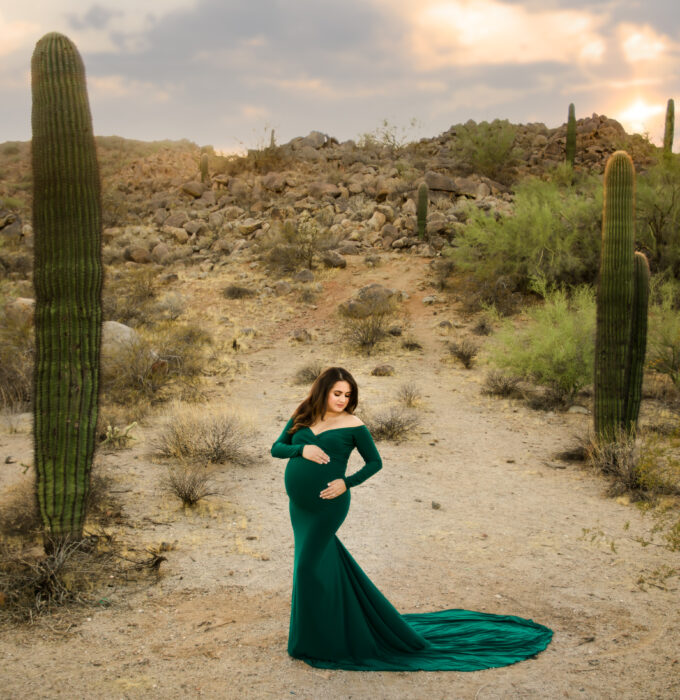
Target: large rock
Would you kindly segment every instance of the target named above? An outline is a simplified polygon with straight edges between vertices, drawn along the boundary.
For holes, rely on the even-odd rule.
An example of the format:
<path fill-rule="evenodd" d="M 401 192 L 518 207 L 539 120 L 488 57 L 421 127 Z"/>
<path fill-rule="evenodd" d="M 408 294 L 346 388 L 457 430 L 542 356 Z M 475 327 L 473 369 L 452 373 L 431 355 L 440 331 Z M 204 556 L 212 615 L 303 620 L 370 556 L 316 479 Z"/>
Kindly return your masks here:
<path fill-rule="evenodd" d="M 434 171 L 427 171 L 424 176 L 425 182 L 430 190 L 439 191 L 444 191 L 456 193 L 458 192 L 458 187 L 454 179 Z"/>
<path fill-rule="evenodd" d="M 150 253 L 147 249 L 140 247 L 127 247 L 124 252 L 124 259 L 133 262 L 140 264 L 147 264 L 152 262 L 152 258 Z"/>
<path fill-rule="evenodd" d="M 286 176 L 280 173 L 271 172 L 262 178 L 262 186 L 266 189 L 275 192 L 281 192 L 285 189 L 287 181 Z"/>
<path fill-rule="evenodd" d="M 190 181 L 183 184 L 181 188 L 183 192 L 195 198 L 201 197 L 207 188 L 204 184 L 196 181 Z"/>
<path fill-rule="evenodd" d="M 164 220 L 163 225 L 168 227 L 175 228 L 181 228 L 189 219 L 188 215 L 186 211 L 179 210 L 173 212 Z"/>
<path fill-rule="evenodd" d="M 344 257 L 336 251 L 328 250 L 323 253 L 321 257 L 323 263 L 326 267 L 335 268 L 346 268 L 347 263 Z"/>

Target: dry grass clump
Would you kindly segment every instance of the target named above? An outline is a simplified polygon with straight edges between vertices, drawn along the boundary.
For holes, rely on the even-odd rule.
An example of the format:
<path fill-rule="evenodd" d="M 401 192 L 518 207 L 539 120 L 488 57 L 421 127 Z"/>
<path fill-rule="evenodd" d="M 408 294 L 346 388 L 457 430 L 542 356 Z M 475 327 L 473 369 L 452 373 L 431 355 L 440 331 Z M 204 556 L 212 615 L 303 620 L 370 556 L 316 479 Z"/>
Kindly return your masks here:
<path fill-rule="evenodd" d="M 484 336 L 490 335 L 493 331 L 493 326 L 491 320 L 486 316 L 482 316 L 478 321 L 471 331 L 477 335 Z"/>
<path fill-rule="evenodd" d="M 486 394 L 504 397 L 517 396 L 520 394 L 519 385 L 522 378 L 506 374 L 499 370 L 491 370 L 486 376 L 482 391 Z"/>
<path fill-rule="evenodd" d="M 422 344 L 413 337 L 408 335 L 402 342 L 402 347 L 407 350 L 411 351 L 418 350 L 422 349 Z"/>
<path fill-rule="evenodd" d="M 183 505 L 191 507 L 197 504 L 200 500 L 212 495 L 219 495 L 219 491 L 215 489 L 211 478 L 204 466 L 188 465 L 183 464 L 168 469 L 162 480 L 161 485 L 164 491 L 173 495 L 180 499 Z"/>
<path fill-rule="evenodd" d="M 0 407 L 16 413 L 26 409 L 30 403 L 32 392 L 32 388 L 34 353 L 34 343 L 31 323 L 22 324 L 2 315 L 0 319 Z"/>
<path fill-rule="evenodd" d="M 396 303 L 393 298 L 386 299 L 369 297 L 363 300 L 357 306 L 361 309 L 360 313 L 352 312 L 350 307 L 340 307 L 340 313 L 343 319 L 343 337 L 349 345 L 360 352 L 369 356 L 381 342 L 390 336 L 390 327 L 396 313 Z"/>
<path fill-rule="evenodd" d="M 407 408 L 414 408 L 421 404 L 422 399 L 422 395 L 420 390 L 415 383 L 410 382 L 402 385 L 399 387 L 397 395 L 397 400 Z"/>
<path fill-rule="evenodd" d="M 229 284 L 223 291 L 223 296 L 228 299 L 239 299 L 248 298 L 253 296 L 257 293 L 253 289 L 239 285 L 233 284 Z"/>
<path fill-rule="evenodd" d="M 479 346 L 470 339 L 468 338 L 463 338 L 462 340 L 448 343 L 447 346 L 450 353 L 461 362 L 466 369 L 470 369 L 479 350 Z"/>
<path fill-rule="evenodd" d="M 296 373 L 294 379 L 294 383 L 298 385 L 309 384 L 313 383 L 323 371 L 326 367 L 326 365 L 319 361 L 312 361 L 299 369 Z"/>
<path fill-rule="evenodd" d="M 200 398 L 200 377 L 204 372 L 207 348 L 213 340 L 205 330 L 197 326 L 170 323 L 155 330 L 153 334 L 140 334 L 139 339 L 123 346 L 104 369 L 102 376 L 102 390 L 107 399 L 114 403 L 130 406 L 158 403 L 172 398 L 195 399 Z"/>
<path fill-rule="evenodd" d="M 113 274 L 105 276 L 102 295 L 102 307 L 104 320 L 113 320 L 134 327 L 148 325 L 158 318 L 157 300 L 158 292 L 158 273 L 153 267 L 126 268 Z"/>
<path fill-rule="evenodd" d="M 207 463 L 220 464 L 227 462 L 244 466 L 251 463 L 251 458 L 245 447 L 250 441 L 251 431 L 237 416 L 224 414 L 201 415 L 179 409 L 168 421 L 153 443 L 155 453 L 161 457 L 196 463 L 203 465 Z"/>
<path fill-rule="evenodd" d="M 407 438 L 412 431 L 419 425 L 419 419 L 414 413 L 402 407 L 397 406 L 393 406 L 388 408 L 368 415 L 364 420 L 372 435 L 375 440 L 384 440 L 399 441 Z"/>
<path fill-rule="evenodd" d="M 442 291 L 446 289 L 449 285 L 449 280 L 455 270 L 455 264 L 452 259 L 443 257 L 435 259 L 431 264 L 431 268 L 434 275 L 434 285 L 437 290 Z"/>

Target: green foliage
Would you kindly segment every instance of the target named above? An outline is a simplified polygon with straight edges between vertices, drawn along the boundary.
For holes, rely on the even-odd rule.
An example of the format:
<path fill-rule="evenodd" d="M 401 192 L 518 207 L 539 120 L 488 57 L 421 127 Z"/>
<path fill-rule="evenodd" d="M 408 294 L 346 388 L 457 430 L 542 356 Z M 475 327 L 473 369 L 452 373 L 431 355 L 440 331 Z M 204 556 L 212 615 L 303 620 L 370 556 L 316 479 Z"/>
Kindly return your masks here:
<path fill-rule="evenodd" d="M 357 144 L 360 148 L 371 149 L 386 149 L 392 157 L 399 156 L 403 151 L 407 145 L 412 140 L 409 136 L 409 132 L 418 126 L 417 120 L 412 118 L 407 127 L 399 127 L 391 122 L 387 119 L 383 119 L 380 125 L 371 132 L 366 132 L 359 137 Z"/>
<path fill-rule="evenodd" d="M 625 151 L 617 151 L 608 159 L 604 179 L 604 209 L 602 227 L 602 249 L 597 301 L 597 314 L 594 417 L 597 436 L 600 440 L 614 439 L 617 429 L 635 431 L 641 396 L 642 374 L 646 345 L 649 268 L 644 254 L 634 254 L 635 225 L 634 212 L 635 171 L 632 159 Z"/>
<path fill-rule="evenodd" d="M 590 286 L 575 287 L 570 298 L 564 289 L 549 289 L 542 283 L 539 293 L 545 296 L 545 302 L 526 310 L 527 322 L 518 327 L 508 318 L 492 341 L 490 358 L 493 364 L 512 375 L 546 387 L 554 400 L 559 403 L 568 403 L 578 391 L 592 382 L 594 354 L 595 313 L 594 292 Z"/>
<path fill-rule="evenodd" d="M 637 179 L 636 224 L 638 242 L 648 257 L 651 269 L 654 273 L 667 271 L 675 277 L 680 279 L 680 158 L 665 158 Z"/>
<path fill-rule="evenodd" d="M 417 208 L 417 230 L 419 239 L 423 240 L 426 236 L 427 218 L 428 208 L 429 190 L 427 184 L 424 182 L 420 184 L 418 189 Z"/>
<path fill-rule="evenodd" d="M 574 167 L 576 148 L 576 129 L 575 108 L 573 103 L 569 105 L 568 112 L 566 143 L 566 163 L 572 167 Z"/>
<path fill-rule="evenodd" d="M 680 387 L 680 283 L 672 278 L 659 276 L 652 278 L 651 301 L 649 313 L 649 349 L 647 359 L 649 369 L 668 376 L 676 387 Z"/>
<path fill-rule="evenodd" d="M 517 133 L 517 127 L 506 120 L 497 119 L 489 123 L 484 121 L 477 124 L 471 120 L 462 125 L 456 127 L 455 136 L 450 144 L 452 150 L 460 165 L 468 170 L 488 177 L 498 181 L 507 183 L 511 180 L 514 173 L 514 168 L 522 153 L 515 144 Z"/>
<path fill-rule="evenodd" d="M 45 547 L 52 541 L 78 540 L 82 536 L 94 449 L 98 409 L 102 266 L 101 259 L 101 193 L 99 171 L 82 60 L 74 44 L 62 34 L 49 33 L 37 42 L 32 59 L 32 158 L 34 189 L 33 222 L 35 232 L 34 255 L 36 365 L 34 399 L 35 466 L 37 475 L 37 492 L 41 518 L 46 530 Z"/>
<path fill-rule="evenodd" d="M 665 121 L 663 144 L 663 152 L 668 155 L 672 154 L 672 150 L 674 138 L 674 125 L 675 121 L 674 108 L 674 101 L 672 98 L 668 100 Z"/>
<path fill-rule="evenodd" d="M 513 216 L 490 215 L 474 207 L 470 209 L 467 225 L 460 230 L 451 249 L 446 253 L 454 260 L 458 269 L 469 274 L 478 285 L 497 288 L 501 282 L 512 290 L 529 291 L 531 277 L 543 276 L 549 284 L 576 284 L 595 281 L 599 252 L 599 231 L 601 207 L 601 194 L 594 186 L 594 179 L 587 179 L 579 186 L 565 188 L 552 183 L 532 179 L 524 182 L 517 187 Z"/>

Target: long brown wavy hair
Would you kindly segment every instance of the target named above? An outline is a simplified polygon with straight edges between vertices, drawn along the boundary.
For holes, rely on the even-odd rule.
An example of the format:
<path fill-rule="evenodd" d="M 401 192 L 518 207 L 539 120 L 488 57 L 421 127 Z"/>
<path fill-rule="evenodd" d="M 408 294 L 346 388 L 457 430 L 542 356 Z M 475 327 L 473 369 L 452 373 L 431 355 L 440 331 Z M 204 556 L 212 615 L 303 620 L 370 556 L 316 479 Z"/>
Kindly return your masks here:
<path fill-rule="evenodd" d="M 347 370 L 341 367 L 329 367 L 322 372 L 313 383 L 309 394 L 296 409 L 293 415 L 293 425 L 288 432 L 292 434 L 304 426 L 310 426 L 323 417 L 326 411 L 328 396 L 335 383 L 339 381 L 345 381 L 350 385 L 351 391 L 348 403 L 345 409 L 347 413 L 352 414 L 358 403 L 358 386 L 355 380 Z"/>

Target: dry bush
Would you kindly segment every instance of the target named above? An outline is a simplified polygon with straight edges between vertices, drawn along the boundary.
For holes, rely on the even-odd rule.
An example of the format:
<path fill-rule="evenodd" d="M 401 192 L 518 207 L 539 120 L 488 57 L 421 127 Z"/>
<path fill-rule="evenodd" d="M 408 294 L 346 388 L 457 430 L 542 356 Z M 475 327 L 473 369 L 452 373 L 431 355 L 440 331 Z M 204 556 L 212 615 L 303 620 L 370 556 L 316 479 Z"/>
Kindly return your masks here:
<path fill-rule="evenodd" d="M 296 373 L 294 379 L 294 383 L 300 385 L 313 383 L 323 371 L 326 367 L 326 365 L 319 361 L 312 361 L 299 369 Z"/>
<path fill-rule="evenodd" d="M 449 280 L 455 270 L 455 264 L 452 259 L 444 257 L 435 259 L 431 264 L 431 268 L 434 276 L 434 285 L 437 290 L 442 291 L 446 289 L 449 285 Z"/>
<path fill-rule="evenodd" d="M 256 294 L 255 290 L 242 286 L 234 284 L 229 284 L 223 291 L 223 296 L 228 299 L 239 299 L 252 297 Z"/>
<path fill-rule="evenodd" d="M 168 324 L 157 329 L 153 335 L 141 335 L 137 341 L 127 344 L 118 352 L 102 374 L 102 391 L 109 401 L 119 404 L 134 406 L 165 401 L 171 398 L 200 398 L 200 376 L 204 371 L 206 360 L 206 349 L 212 341 L 211 336 L 199 327 L 191 325 Z"/>
<path fill-rule="evenodd" d="M 319 290 L 313 287 L 306 286 L 299 289 L 297 298 L 300 303 L 304 303 L 311 304 L 315 302 L 318 298 L 320 294 Z"/>
<path fill-rule="evenodd" d="M 477 335 L 484 336 L 490 335 L 493 331 L 493 326 L 491 320 L 487 316 L 481 317 L 471 331 Z"/>
<path fill-rule="evenodd" d="M 482 391 L 487 394 L 504 397 L 516 396 L 520 394 L 519 387 L 521 380 L 519 377 L 508 375 L 498 370 L 491 370 L 486 376 L 484 386 Z"/>
<path fill-rule="evenodd" d="M 377 346 L 390 335 L 390 325 L 396 313 L 396 304 L 392 297 L 389 299 L 365 299 L 361 303 L 364 314 L 359 316 L 351 314 L 341 309 L 341 315 L 343 319 L 343 336 L 348 344 L 369 356 Z"/>
<path fill-rule="evenodd" d="M 420 390 L 415 383 L 410 383 L 406 383 L 400 386 L 397 395 L 397 400 L 402 404 L 408 408 L 415 408 L 422 402 L 422 395 Z"/>
<path fill-rule="evenodd" d="M 478 345 L 468 338 L 465 338 L 459 341 L 447 343 L 447 346 L 450 353 L 460 361 L 466 369 L 470 369 L 479 350 Z"/>
<path fill-rule="evenodd" d="M 147 325 L 158 317 L 159 313 L 157 306 L 158 285 L 157 287 L 158 271 L 152 267 L 146 267 L 126 268 L 122 271 L 111 275 L 105 275 L 102 297 L 102 308 L 104 320 L 113 320 L 134 327 Z"/>
<path fill-rule="evenodd" d="M 212 495 L 219 495 L 213 484 L 210 476 L 204 466 L 196 466 L 181 465 L 169 468 L 162 480 L 161 485 L 164 491 L 178 497 L 185 506 L 193 506 L 205 497 Z"/>
<path fill-rule="evenodd" d="M 221 464 L 227 462 L 234 464 L 247 465 L 253 461 L 244 446 L 250 441 L 251 432 L 239 418 L 233 415 L 218 414 L 212 415 L 197 415 L 186 410 L 178 409 L 154 440 L 153 447 L 157 456 L 189 462 Z"/>
<path fill-rule="evenodd" d="M 402 341 L 402 347 L 407 350 L 411 351 L 418 350 L 422 349 L 422 345 L 412 336 L 409 336 Z"/>
<path fill-rule="evenodd" d="M 26 409 L 30 404 L 32 391 L 34 353 L 34 341 L 31 323 L 22 324 L 4 316 L 0 318 L 0 407 L 15 412 L 20 412 Z"/>
<path fill-rule="evenodd" d="M 364 420 L 372 435 L 375 440 L 386 440 L 397 441 L 406 439 L 409 435 L 419 424 L 419 419 L 415 414 L 401 407 L 392 406 L 386 409 L 365 416 Z"/>

